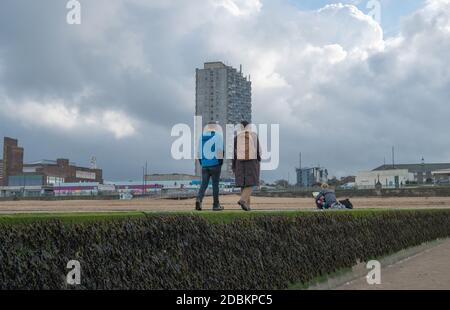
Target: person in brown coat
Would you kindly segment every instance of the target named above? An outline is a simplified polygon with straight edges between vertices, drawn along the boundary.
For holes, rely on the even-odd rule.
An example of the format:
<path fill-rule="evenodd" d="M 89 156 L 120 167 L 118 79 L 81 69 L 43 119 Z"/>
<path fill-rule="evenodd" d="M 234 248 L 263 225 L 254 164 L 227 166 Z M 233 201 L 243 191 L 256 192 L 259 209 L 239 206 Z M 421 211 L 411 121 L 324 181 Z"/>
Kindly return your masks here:
<path fill-rule="evenodd" d="M 232 163 L 232 169 L 235 175 L 235 180 L 236 186 L 241 188 L 241 197 L 238 203 L 244 211 L 250 211 L 250 199 L 252 192 L 254 186 L 259 186 L 260 182 L 260 169 L 261 155 L 259 141 L 257 134 L 251 130 L 251 125 L 246 121 L 241 121 L 241 130 L 239 131 L 234 139 L 234 155 Z"/>

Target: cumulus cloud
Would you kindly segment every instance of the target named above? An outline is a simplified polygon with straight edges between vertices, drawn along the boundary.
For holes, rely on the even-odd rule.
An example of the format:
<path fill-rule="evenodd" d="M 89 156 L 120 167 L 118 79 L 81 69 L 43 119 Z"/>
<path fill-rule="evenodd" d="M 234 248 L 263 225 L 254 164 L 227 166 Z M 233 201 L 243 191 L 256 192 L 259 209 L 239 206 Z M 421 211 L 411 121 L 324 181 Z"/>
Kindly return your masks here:
<path fill-rule="evenodd" d="M 49 99 L 43 103 L 32 101 L 17 104 L 6 101 L 2 105 L 2 112 L 25 126 L 37 129 L 44 127 L 54 130 L 65 130 L 69 135 L 71 131 L 85 132 L 86 134 L 98 131 L 106 131 L 114 135 L 115 139 L 122 139 L 134 135 L 136 130 L 135 127 L 136 121 L 129 118 L 121 112 L 112 110 L 100 111 L 92 111 L 88 114 L 84 113 L 76 106 L 56 100 L 56 101 Z"/>
<path fill-rule="evenodd" d="M 245 73 L 250 74 L 253 82 L 253 108 L 255 121 L 281 124 L 281 165 L 278 170 L 263 175 L 269 179 L 287 176 L 297 163 L 298 153 L 302 150 L 306 164 L 320 164 L 329 168 L 334 175 L 350 174 L 379 165 L 393 144 L 399 149 L 399 160 L 417 162 L 423 155 L 427 161 L 450 161 L 450 151 L 446 136 L 450 128 L 446 119 L 449 114 L 450 80 L 448 51 L 450 47 L 450 0 L 428 0 L 420 10 L 403 19 L 399 34 L 386 39 L 379 24 L 352 4 L 330 4 L 318 10 L 302 11 L 286 0 L 151 0 L 82 1 L 83 24 L 77 27 L 65 24 L 65 4 L 57 0 L 36 1 L 4 0 L 0 14 L 0 117 L 6 125 L 14 118 L 16 129 L 26 135 L 26 127 L 38 132 L 42 126 L 60 128 L 68 134 L 88 128 L 90 141 L 96 141 L 97 153 L 117 147 L 116 156 L 126 158 L 131 150 L 156 164 L 161 172 L 177 170 L 192 173 L 193 163 L 175 162 L 170 157 L 170 129 L 177 122 L 191 123 L 195 101 L 195 69 L 205 61 L 222 60 L 236 67 L 243 63 Z M 133 163 L 124 164 L 122 171 L 113 170 L 116 164 L 104 157 L 106 177 L 125 178 Z M 126 149 L 106 138 L 105 134 L 120 140 Z M 0 122 L 0 131 L 14 132 L 9 124 L 7 128 Z M 109 176 L 108 169 L 115 172 Z"/>
<path fill-rule="evenodd" d="M 218 5 L 222 6 L 227 9 L 230 13 L 236 16 L 248 15 L 259 12 L 262 6 L 262 3 L 258 0 L 221 0 L 223 1 L 218 1 Z"/>

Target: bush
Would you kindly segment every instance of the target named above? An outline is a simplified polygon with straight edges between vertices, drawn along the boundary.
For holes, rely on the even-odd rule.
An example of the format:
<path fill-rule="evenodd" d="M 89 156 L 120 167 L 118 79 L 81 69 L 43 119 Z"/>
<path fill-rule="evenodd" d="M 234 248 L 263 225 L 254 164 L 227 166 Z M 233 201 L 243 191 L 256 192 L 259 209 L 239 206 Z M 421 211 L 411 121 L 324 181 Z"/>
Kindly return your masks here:
<path fill-rule="evenodd" d="M 450 210 L 445 210 L 412 211 L 336 212 L 312 212 L 294 216 L 278 215 L 264 215 L 239 218 L 222 222 L 214 222 L 199 216 L 176 215 L 68 223 L 55 220 L 16 224 L 0 223 L 0 289 L 65 289 L 73 287 L 66 284 L 67 262 L 74 259 L 81 262 L 81 285 L 74 287 L 79 289 L 286 289 L 290 283 L 305 283 L 317 277 L 353 266 L 358 260 L 365 261 L 429 241 L 450 236 Z"/>

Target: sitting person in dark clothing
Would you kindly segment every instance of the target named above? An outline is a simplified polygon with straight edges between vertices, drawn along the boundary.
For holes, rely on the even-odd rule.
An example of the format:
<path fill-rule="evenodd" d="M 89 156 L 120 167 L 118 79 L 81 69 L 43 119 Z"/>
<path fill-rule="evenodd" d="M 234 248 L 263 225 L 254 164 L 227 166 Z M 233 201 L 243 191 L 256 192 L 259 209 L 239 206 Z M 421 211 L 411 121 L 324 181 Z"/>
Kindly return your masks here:
<path fill-rule="evenodd" d="M 324 183 L 321 185 L 322 189 L 319 193 L 315 198 L 316 204 L 319 209 L 353 209 L 353 205 L 351 203 L 349 199 L 338 201 L 336 197 L 335 191 L 329 188 L 328 184 Z"/>

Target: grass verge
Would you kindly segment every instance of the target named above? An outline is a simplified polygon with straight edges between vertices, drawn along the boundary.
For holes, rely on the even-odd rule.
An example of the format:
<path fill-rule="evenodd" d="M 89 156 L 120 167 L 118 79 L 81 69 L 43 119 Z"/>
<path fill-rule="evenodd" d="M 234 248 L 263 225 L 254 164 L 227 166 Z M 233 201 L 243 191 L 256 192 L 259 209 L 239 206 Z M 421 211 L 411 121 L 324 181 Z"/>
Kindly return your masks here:
<path fill-rule="evenodd" d="M 382 213 L 386 213 L 419 212 L 440 212 L 440 209 L 403 209 L 399 210 L 391 209 L 356 209 L 354 210 L 329 210 L 325 211 L 315 210 L 288 211 L 284 210 L 278 211 L 257 211 L 245 212 L 238 210 L 223 211 L 219 212 L 215 211 L 204 211 L 200 212 L 194 211 L 147 212 L 73 212 L 49 213 L 45 212 L 39 213 L 22 213 L 0 214 L 0 223 L 9 223 L 13 224 L 28 223 L 35 221 L 55 220 L 59 220 L 63 222 L 81 222 L 103 220 L 112 220 L 142 217 L 161 216 L 165 217 L 188 216 L 197 216 L 205 219 L 213 223 L 228 223 L 237 220 L 268 216 L 268 217 L 279 216 L 290 218 L 295 218 L 299 216 L 313 216 L 319 213 L 331 216 L 336 213 L 343 214 L 348 214 L 357 217 L 375 215 Z"/>

